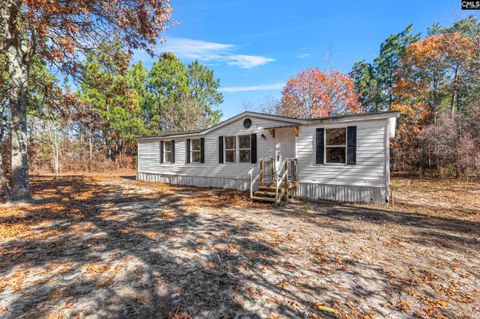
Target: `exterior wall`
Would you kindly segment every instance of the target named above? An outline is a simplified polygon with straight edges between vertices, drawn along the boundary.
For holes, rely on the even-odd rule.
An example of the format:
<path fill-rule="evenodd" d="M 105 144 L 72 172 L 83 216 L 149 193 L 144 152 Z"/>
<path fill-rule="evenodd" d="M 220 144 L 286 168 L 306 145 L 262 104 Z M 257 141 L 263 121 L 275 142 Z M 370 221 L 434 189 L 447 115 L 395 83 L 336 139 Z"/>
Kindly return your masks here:
<path fill-rule="evenodd" d="M 224 126 L 204 135 L 198 135 L 198 138 L 203 137 L 205 138 L 205 163 L 186 163 L 186 138 L 174 137 L 160 138 L 144 140 L 139 140 L 138 147 L 138 169 L 139 178 L 141 178 L 141 173 L 160 174 L 164 176 L 176 175 L 180 176 L 218 178 L 227 178 L 237 180 L 249 180 L 248 173 L 251 169 L 254 174 L 258 173 L 259 164 L 243 163 L 226 163 L 220 164 L 218 158 L 218 140 L 219 136 L 245 135 L 250 134 L 257 133 L 257 160 L 264 158 L 273 158 L 275 150 L 275 142 L 268 132 L 263 130 L 266 127 L 285 125 L 285 122 L 270 120 L 249 116 L 252 120 L 252 126 L 248 129 L 243 128 L 243 121 L 245 117 L 234 122 Z M 175 140 L 175 163 L 160 163 L 160 140 L 168 141 Z M 266 136 L 266 140 L 261 137 L 262 133 Z M 188 138 L 197 138 L 196 136 Z"/>
<path fill-rule="evenodd" d="M 296 195 L 315 199 L 323 199 L 356 202 L 371 202 L 384 203 L 388 195 L 388 183 L 389 175 L 387 162 L 388 154 L 388 118 L 374 120 L 350 121 L 304 126 L 300 125 L 300 133 L 296 140 L 296 157 L 298 157 L 300 186 Z M 186 163 L 186 137 L 175 137 L 140 139 L 138 145 L 138 178 L 142 180 L 206 187 L 236 188 L 242 190 L 249 190 L 249 170 L 255 176 L 258 172 L 259 164 L 243 163 L 218 163 L 218 137 L 257 133 L 257 159 L 275 158 L 276 140 L 263 128 L 287 124 L 283 122 L 249 116 L 252 120 L 251 128 L 245 129 L 242 122 L 246 116 L 208 133 L 189 138 L 205 137 L 205 163 Z M 345 127 L 350 125 L 357 125 L 357 142 L 356 165 L 334 164 L 315 164 L 315 129 L 321 127 L 326 128 Z M 160 163 L 160 140 L 175 140 L 175 163 Z M 261 137 L 264 133 L 266 140 Z"/>
<path fill-rule="evenodd" d="M 301 127 L 300 134 L 297 140 L 297 155 L 299 163 L 299 176 L 300 182 L 334 185 L 368 186 L 375 187 L 385 187 L 385 147 L 384 143 L 385 135 L 385 120 L 376 121 L 348 123 L 340 123 Z M 345 127 L 349 125 L 357 125 L 356 165 L 336 164 L 315 164 L 315 142 L 316 128 L 330 128 Z"/>
<path fill-rule="evenodd" d="M 299 166 L 299 180 L 301 185 L 297 195 L 314 199 L 323 199 L 354 202 L 369 202 L 384 203 L 387 196 L 387 190 L 386 153 L 386 141 L 388 132 L 386 119 L 371 121 L 361 121 L 325 124 L 308 126 L 302 126 L 297 141 L 297 154 Z M 345 127 L 351 125 L 357 125 L 356 165 L 336 164 L 315 164 L 316 134 L 316 128 L 330 128 Z"/>

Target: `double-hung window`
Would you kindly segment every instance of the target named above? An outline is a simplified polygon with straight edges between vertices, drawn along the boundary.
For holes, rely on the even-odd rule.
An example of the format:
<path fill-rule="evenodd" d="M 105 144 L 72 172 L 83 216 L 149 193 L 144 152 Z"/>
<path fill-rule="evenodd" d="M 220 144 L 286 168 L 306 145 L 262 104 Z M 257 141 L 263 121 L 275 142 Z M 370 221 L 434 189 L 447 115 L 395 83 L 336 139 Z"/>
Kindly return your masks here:
<path fill-rule="evenodd" d="M 239 139 L 239 162 L 246 163 L 250 163 L 251 161 L 251 136 L 249 135 L 242 135 L 238 137 Z"/>
<path fill-rule="evenodd" d="M 173 161 L 173 142 L 171 141 L 165 141 L 164 144 L 164 161 L 172 163 Z"/>
<path fill-rule="evenodd" d="M 226 136 L 225 139 L 225 161 L 226 163 L 231 162 L 236 162 L 236 136 Z"/>
<path fill-rule="evenodd" d="M 199 139 L 192 139 L 191 142 L 191 162 L 194 163 L 200 163 L 201 161 L 201 140 Z"/>
<path fill-rule="evenodd" d="M 346 143 L 346 128 L 333 128 L 331 129 L 325 129 L 326 133 L 325 154 L 326 163 L 341 163 L 346 164 L 346 154 L 347 150 Z"/>

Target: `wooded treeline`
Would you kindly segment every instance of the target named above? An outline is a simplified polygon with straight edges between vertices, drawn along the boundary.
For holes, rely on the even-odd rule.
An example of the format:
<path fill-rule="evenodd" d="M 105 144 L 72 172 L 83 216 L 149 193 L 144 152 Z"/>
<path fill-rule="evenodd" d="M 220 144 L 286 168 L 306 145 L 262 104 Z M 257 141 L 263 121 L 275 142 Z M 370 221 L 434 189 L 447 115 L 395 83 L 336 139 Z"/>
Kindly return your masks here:
<path fill-rule="evenodd" d="M 460 20 L 447 28 L 436 24 L 429 29 L 423 38 L 420 33 L 413 33 L 411 24 L 404 30 L 388 37 L 380 46 L 379 55 L 372 62 L 362 61 L 356 62 L 348 75 L 332 70 L 325 73 L 313 67 L 303 71 L 288 81 L 282 93 L 282 99 L 261 107 L 265 111 L 293 117 L 312 117 L 325 116 L 347 112 L 374 112 L 392 110 L 400 111 L 397 134 L 392 146 L 393 151 L 392 158 L 393 169 L 400 172 L 439 175 L 443 177 L 480 177 L 480 25 L 476 18 L 471 17 Z"/>
<path fill-rule="evenodd" d="M 371 63 L 360 61 L 354 65 L 350 75 L 354 81 L 357 92 L 361 94 L 361 103 L 366 111 L 399 110 L 400 116 L 397 136 L 393 144 L 393 161 L 394 169 L 402 171 L 418 171 L 422 176 L 425 171 L 445 177 L 480 177 L 480 26 L 475 16 L 456 21 L 452 26 L 445 27 L 435 24 L 428 30 L 426 36 L 413 33 L 411 25 L 399 33 L 391 35 L 381 44 L 379 56 Z"/>
<path fill-rule="evenodd" d="M 132 63 L 132 55 L 122 49 L 118 38 L 111 42 L 102 42 L 99 47 L 91 52 L 80 66 L 77 75 L 78 86 L 74 91 L 68 84 L 60 82 L 40 61 L 32 69 L 32 77 L 31 96 L 28 107 L 29 155 L 31 169 L 45 172 L 88 171 L 104 171 L 112 168 L 133 167 L 136 151 L 136 135 L 151 135 L 173 130 L 187 130 L 203 128 L 218 122 L 222 112 L 212 109 L 223 101 L 223 95 L 218 91 L 219 80 L 215 78 L 213 72 L 196 61 L 186 65 L 170 53 L 162 54 L 149 70 L 140 62 Z M 3 120 L 0 130 L 5 167 L 8 167 L 8 146 L 10 114 L 6 103 L 1 103 L 0 112 Z"/>
<path fill-rule="evenodd" d="M 123 78 L 126 67 L 126 59 L 111 61 L 96 52 L 108 42 L 114 43 L 112 48 L 124 53 L 122 57 L 130 56 L 137 49 L 152 53 L 156 44 L 162 41 L 162 33 L 172 25 L 170 0 L 125 0 L 113 1 L 91 0 L 50 1 L 36 0 L 3 0 L 0 9 L 0 70 L 1 74 L 0 91 L 2 138 L 0 145 L 7 144 L 7 157 L 3 148 L 0 166 L 0 176 L 2 191 L 10 202 L 30 201 L 32 197 L 30 189 L 29 172 L 32 160 L 43 151 L 53 150 L 54 169 L 58 169 L 62 145 L 61 136 L 69 137 L 76 132 L 81 142 L 85 136 L 77 133 L 90 130 L 91 134 L 89 140 L 104 138 L 103 145 L 110 157 L 122 154 L 125 147 L 123 143 L 115 143 L 113 151 L 108 139 L 114 137 L 121 139 L 118 132 L 112 133 L 113 121 L 106 121 L 100 130 L 91 129 L 99 122 L 93 120 L 101 115 L 101 101 L 110 102 L 119 91 L 126 99 L 131 87 L 124 88 L 116 78 Z M 113 91 L 103 91 L 89 101 L 82 107 L 76 101 L 78 97 L 64 86 L 60 88 L 54 76 L 50 76 L 52 71 L 61 76 L 81 79 L 88 73 L 99 71 L 98 78 L 94 78 Z M 121 101 L 132 108 L 129 112 L 120 112 L 114 120 L 125 119 L 126 113 L 132 113 L 133 104 Z M 10 159 L 6 166 L 10 170 L 8 183 L 3 168 L 3 157 Z M 99 68 L 91 70 L 82 62 L 98 62 Z M 37 138 L 41 142 L 35 147 L 34 143 Z M 93 99 L 98 105 L 88 105 Z M 81 123 L 80 118 L 91 118 Z M 87 86 L 94 82 L 85 81 Z M 34 130 L 39 130 L 39 134 L 34 134 Z M 87 96 L 92 92 L 85 90 Z"/>
<path fill-rule="evenodd" d="M 171 7 L 168 0 L 118 1 L 108 4 L 102 1 L 39 1 L 5 0 L 0 10 L 0 176 L 2 187 L 13 201 L 30 199 L 28 169 L 57 172 L 104 170 L 134 165 L 135 136 L 202 128 L 217 123 L 222 114 L 214 109 L 223 102 L 218 80 L 211 71 L 197 61 L 185 65 L 171 53 L 162 54 L 150 69 L 132 59 L 134 50 L 143 49 L 149 53 L 162 39 L 161 34 L 171 23 Z M 290 79 L 283 90 L 281 101 L 268 106 L 268 111 L 295 117 L 315 117 L 348 112 L 396 110 L 401 112 L 397 136 L 393 144 L 393 168 L 401 171 L 438 173 L 442 176 L 480 176 L 480 25 L 476 18 L 469 17 L 446 27 L 435 24 L 422 36 L 413 32 L 411 26 L 387 38 L 380 46 L 379 56 L 370 62 L 364 61 L 356 62 L 348 75 L 332 70 L 324 72 L 312 67 Z"/>

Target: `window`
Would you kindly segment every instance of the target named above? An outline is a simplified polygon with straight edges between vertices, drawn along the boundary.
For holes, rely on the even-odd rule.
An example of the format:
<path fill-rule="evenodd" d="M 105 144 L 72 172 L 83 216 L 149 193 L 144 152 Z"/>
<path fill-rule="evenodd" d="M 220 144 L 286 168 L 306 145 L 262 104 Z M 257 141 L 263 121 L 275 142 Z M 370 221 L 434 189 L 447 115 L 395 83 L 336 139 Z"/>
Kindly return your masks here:
<path fill-rule="evenodd" d="M 249 135 L 241 135 L 243 136 L 239 136 L 239 161 L 241 162 L 245 162 L 250 163 L 251 159 L 251 139 L 250 141 L 251 136 Z"/>
<path fill-rule="evenodd" d="M 164 144 L 164 158 L 165 162 L 173 162 L 173 142 L 171 141 L 165 141 Z"/>
<path fill-rule="evenodd" d="M 228 136 L 226 137 L 225 138 L 225 162 L 235 162 L 236 160 L 236 137 L 234 136 Z"/>
<path fill-rule="evenodd" d="M 333 129 L 326 129 L 326 138 L 325 149 L 326 163 L 346 163 L 346 128 L 335 128 Z"/>
<path fill-rule="evenodd" d="M 201 161 L 201 140 L 199 139 L 192 139 L 191 142 L 191 162 L 194 163 L 200 163 Z"/>

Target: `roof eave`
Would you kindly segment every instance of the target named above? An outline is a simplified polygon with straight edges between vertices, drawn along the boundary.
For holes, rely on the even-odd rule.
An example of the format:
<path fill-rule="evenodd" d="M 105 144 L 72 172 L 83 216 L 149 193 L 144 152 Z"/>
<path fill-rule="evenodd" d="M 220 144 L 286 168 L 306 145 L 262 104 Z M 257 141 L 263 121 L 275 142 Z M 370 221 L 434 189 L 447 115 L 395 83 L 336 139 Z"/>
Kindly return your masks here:
<path fill-rule="evenodd" d="M 360 113 L 354 114 L 347 114 L 330 117 L 319 118 L 315 119 L 307 119 L 307 125 L 323 124 L 328 123 L 344 122 L 361 121 L 374 120 L 392 118 L 398 118 L 400 113 L 397 111 L 385 111 L 381 112 Z"/>
<path fill-rule="evenodd" d="M 398 118 L 400 113 L 399 111 L 392 111 L 372 112 L 366 113 L 346 114 L 328 117 L 309 119 L 300 119 L 262 113 L 247 111 L 241 113 L 204 130 L 188 133 L 190 132 L 184 132 L 152 136 L 137 136 L 136 140 L 143 140 L 160 139 L 172 137 L 191 137 L 204 135 L 246 116 L 256 117 L 284 122 L 293 125 L 310 125 L 330 123 L 343 122 L 361 121 L 394 118 Z"/>
<path fill-rule="evenodd" d="M 202 131 L 190 133 L 175 133 L 162 135 L 150 136 L 136 136 L 137 140 L 158 139 L 172 137 L 181 137 L 198 136 L 203 135 L 209 133 L 234 121 L 245 116 L 257 117 L 262 118 L 294 124 L 304 124 L 305 120 L 269 114 L 249 111 L 245 111 L 228 119 L 206 129 Z"/>

